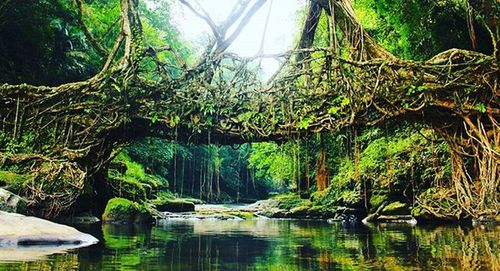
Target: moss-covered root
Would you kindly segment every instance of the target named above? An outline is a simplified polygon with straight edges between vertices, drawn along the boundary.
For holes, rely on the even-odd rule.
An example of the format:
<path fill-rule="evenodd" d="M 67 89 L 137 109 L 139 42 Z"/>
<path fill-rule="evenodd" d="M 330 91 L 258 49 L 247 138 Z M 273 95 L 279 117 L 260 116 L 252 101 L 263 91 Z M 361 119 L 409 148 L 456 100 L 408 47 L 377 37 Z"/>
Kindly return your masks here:
<path fill-rule="evenodd" d="M 102 221 L 105 223 L 120 223 L 129 224 L 133 223 L 140 224 L 151 224 L 154 220 L 150 211 L 144 206 L 126 199 L 122 198 L 114 198 L 109 200 L 106 206 L 105 211 L 102 217 Z"/>

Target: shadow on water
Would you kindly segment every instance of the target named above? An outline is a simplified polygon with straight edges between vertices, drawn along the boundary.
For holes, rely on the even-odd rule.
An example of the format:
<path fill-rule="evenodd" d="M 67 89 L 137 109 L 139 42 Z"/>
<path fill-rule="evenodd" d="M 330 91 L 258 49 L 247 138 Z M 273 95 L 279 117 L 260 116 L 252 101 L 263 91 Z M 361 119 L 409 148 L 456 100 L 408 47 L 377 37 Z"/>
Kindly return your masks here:
<path fill-rule="evenodd" d="M 88 270 L 361 270 L 371 269 L 378 270 L 441 270 L 445 269 L 464 270 L 500 270 L 500 226 L 470 228 L 457 226 L 421 227 L 413 227 L 402 225 L 373 226 L 332 224 L 320 221 L 304 221 L 260 219 L 244 221 L 164 221 L 155 226 L 113 225 L 99 225 L 80 227 L 81 230 L 92 234 L 103 241 L 96 245 L 64 254 L 51 255 L 41 260 L 26 262 L 0 263 L 0 270 L 69 270 L 73 269 Z"/>

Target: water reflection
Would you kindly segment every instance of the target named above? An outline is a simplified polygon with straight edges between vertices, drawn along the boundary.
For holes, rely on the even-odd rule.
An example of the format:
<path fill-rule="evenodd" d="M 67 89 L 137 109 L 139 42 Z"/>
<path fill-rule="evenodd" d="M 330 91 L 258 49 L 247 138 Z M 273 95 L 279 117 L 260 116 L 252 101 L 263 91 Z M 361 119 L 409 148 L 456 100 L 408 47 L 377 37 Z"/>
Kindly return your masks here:
<path fill-rule="evenodd" d="M 317 221 L 263 220 L 244 221 L 165 221 L 153 227 L 103 225 L 102 227 L 82 229 L 93 234 L 104 241 L 96 245 L 66 254 L 54 255 L 42 260 L 24 263 L 0 263 L 0 270 L 69 270 L 73 269 L 88 270 L 361 270 L 371 269 L 380 270 L 500 270 L 500 257 L 499 253 L 500 227 L 496 226 L 484 229 L 454 226 L 446 227 L 428 227 L 390 226 L 366 227 L 361 225 L 346 227 L 340 225 Z"/>

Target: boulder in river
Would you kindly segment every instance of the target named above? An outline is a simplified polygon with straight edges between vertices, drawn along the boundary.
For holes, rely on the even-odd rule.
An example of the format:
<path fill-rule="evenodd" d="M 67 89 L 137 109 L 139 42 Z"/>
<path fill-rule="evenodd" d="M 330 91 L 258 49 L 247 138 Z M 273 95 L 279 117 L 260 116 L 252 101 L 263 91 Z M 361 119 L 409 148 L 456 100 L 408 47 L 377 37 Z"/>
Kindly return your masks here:
<path fill-rule="evenodd" d="M 382 215 L 409 215 L 410 213 L 410 211 L 408 206 L 406 203 L 402 203 L 402 202 L 397 201 L 388 204 L 382 209 L 381 214 Z"/>
<path fill-rule="evenodd" d="M 99 241 L 92 236 L 81 232 L 72 227 L 52 222 L 36 217 L 26 216 L 19 214 L 0 211 L 0 255 L 4 254 L 2 251 L 8 248 L 10 249 L 18 247 L 39 246 L 56 246 L 60 247 L 65 245 L 74 248 L 88 246 L 96 243 Z"/>
<path fill-rule="evenodd" d="M 109 200 L 107 204 L 103 215 L 102 216 L 102 221 L 106 223 L 123 224 L 129 224 L 133 223 L 138 224 L 150 224 L 154 222 L 154 220 L 150 212 L 142 205 L 138 203 L 122 198 L 114 198 Z"/>

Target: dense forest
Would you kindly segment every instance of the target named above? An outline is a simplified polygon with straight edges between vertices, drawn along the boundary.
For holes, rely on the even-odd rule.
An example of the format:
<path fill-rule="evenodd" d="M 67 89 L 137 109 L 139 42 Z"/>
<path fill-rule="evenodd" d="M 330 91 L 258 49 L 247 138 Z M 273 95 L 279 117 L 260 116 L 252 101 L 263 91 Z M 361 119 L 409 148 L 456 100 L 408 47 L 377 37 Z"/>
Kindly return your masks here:
<path fill-rule="evenodd" d="M 496 1 L 365 0 L 345 1 L 308 0 L 296 23 L 296 44 L 289 52 L 276 56 L 284 65 L 266 83 L 257 63 L 260 57 L 244 58 L 225 51 L 266 1 L 239 1 L 226 21 L 217 24 L 187 1 L 181 1 L 210 25 L 213 35 L 204 48 L 185 39 L 172 18 L 171 1 L 101 0 L 60 0 L 22 1 L 4 0 L 0 5 L 0 89 L 0 187 L 25 198 L 24 212 L 48 218 L 85 213 L 100 216 L 122 208 L 134 208 L 141 214 L 156 215 L 158 211 L 181 209 L 192 203 L 248 203 L 270 198 L 266 204 L 280 207 L 265 214 L 273 217 L 336 218 L 350 214 L 375 220 L 382 215 L 413 216 L 419 221 L 498 220 L 500 207 L 499 56 L 497 45 L 500 35 L 500 4 Z"/>

